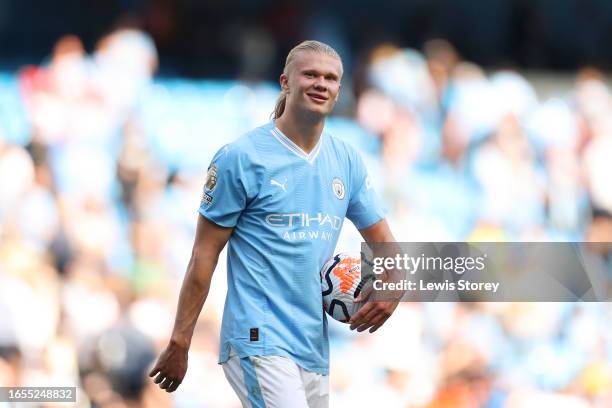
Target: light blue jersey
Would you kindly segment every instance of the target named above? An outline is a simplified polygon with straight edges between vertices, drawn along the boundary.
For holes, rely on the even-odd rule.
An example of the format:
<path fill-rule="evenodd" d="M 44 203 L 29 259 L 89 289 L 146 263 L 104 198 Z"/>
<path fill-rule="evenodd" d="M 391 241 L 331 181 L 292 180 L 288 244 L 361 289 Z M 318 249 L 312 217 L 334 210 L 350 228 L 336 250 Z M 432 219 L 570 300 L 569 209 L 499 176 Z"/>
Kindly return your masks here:
<path fill-rule="evenodd" d="M 199 213 L 217 225 L 235 228 L 229 240 L 228 253 L 228 290 L 224 310 L 221 334 L 220 363 L 228 361 L 230 346 L 241 358 L 256 355 L 278 355 L 287 357 L 306 370 L 324 374 L 328 374 L 329 352 L 326 315 L 323 310 L 319 270 L 333 254 L 345 215 L 361 230 L 383 219 L 383 210 L 369 180 L 365 166 L 356 151 L 343 142 L 324 132 L 310 155 L 305 153 L 271 122 L 250 132 L 223 148 L 215 155 L 209 168 Z"/>

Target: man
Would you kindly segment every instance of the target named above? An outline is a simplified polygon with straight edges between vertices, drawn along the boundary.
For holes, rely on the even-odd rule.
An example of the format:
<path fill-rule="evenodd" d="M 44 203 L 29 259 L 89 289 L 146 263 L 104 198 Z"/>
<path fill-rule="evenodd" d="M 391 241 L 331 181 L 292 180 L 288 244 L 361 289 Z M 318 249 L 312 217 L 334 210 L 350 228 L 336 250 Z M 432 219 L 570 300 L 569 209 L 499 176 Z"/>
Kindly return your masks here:
<path fill-rule="evenodd" d="M 245 407 L 328 407 L 328 350 L 327 321 L 323 311 L 319 270 L 333 253 L 344 217 L 349 217 L 367 242 L 385 242 L 394 241 L 359 155 L 346 144 L 323 132 L 325 118 L 331 113 L 339 94 L 342 69 L 340 57 L 330 46 L 316 41 L 305 41 L 290 51 L 280 82 L 282 90 L 270 123 L 256 129 L 221 149 L 214 157 L 208 171 L 192 255 L 181 291 L 175 324 L 170 342 L 150 374 L 162 389 L 172 393 L 182 381 L 187 367 L 187 354 L 196 321 L 206 298 L 219 254 L 228 241 L 228 288 L 221 333 L 220 362 L 227 378 Z M 376 331 L 397 307 L 397 302 L 369 302 L 351 319 L 351 329 Z"/>

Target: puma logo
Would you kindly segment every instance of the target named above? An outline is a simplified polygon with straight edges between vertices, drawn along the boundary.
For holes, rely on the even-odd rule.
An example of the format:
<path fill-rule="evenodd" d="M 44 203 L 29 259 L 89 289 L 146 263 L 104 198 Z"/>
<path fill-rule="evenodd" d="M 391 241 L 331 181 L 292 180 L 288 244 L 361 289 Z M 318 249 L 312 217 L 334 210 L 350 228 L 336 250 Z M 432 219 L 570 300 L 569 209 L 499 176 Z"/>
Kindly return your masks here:
<path fill-rule="evenodd" d="M 274 179 L 272 179 L 270 180 L 270 184 L 273 185 L 280 187 L 284 192 L 287 192 L 286 188 L 287 182 L 287 178 L 285 178 L 284 183 L 280 183 L 280 182 Z"/>

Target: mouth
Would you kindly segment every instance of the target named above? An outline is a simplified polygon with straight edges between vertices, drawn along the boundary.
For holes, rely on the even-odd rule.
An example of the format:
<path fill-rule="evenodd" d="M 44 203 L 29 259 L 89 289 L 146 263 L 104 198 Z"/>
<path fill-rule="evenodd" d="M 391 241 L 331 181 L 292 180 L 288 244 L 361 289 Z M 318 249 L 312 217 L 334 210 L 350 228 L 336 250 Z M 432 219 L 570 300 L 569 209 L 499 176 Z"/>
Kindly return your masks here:
<path fill-rule="evenodd" d="M 313 100 L 315 103 L 322 104 L 326 103 L 329 98 L 323 95 L 318 94 L 314 93 L 307 93 L 307 94 L 311 100 Z"/>

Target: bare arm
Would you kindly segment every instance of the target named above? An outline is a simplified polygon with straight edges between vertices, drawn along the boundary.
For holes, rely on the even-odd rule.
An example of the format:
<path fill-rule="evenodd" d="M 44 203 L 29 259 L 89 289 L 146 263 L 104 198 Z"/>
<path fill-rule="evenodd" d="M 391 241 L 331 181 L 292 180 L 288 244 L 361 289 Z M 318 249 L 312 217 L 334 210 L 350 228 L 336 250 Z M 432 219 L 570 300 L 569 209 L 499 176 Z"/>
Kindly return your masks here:
<path fill-rule="evenodd" d="M 349 320 L 351 330 L 357 329 L 358 333 L 369 328 L 369 332 L 372 333 L 382 326 L 391 315 L 396 308 L 399 302 L 395 301 L 384 302 L 380 301 L 369 301 Z M 360 230 L 361 235 L 367 243 L 394 242 L 396 241 L 388 225 L 387 221 L 384 219 L 367 228 Z"/>
<path fill-rule="evenodd" d="M 181 384 L 187 369 L 187 356 L 196 323 L 208 294 L 213 273 L 216 267 L 219 255 L 231 235 L 233 228 L 223 228 L 209 221 L 204 216 L 199 216 L 192 253 L 180 293 L 174 326 L 170 341 L 164 352 L 160 356 L 155 366 L 148 375 L 152 377 L 156 376 L 155 383 L 168 392 L 173 392 Z"/>
<path fill-rule="evenodd" d="M 228 241 L 233 229 L 220 227 L 203 217 L 199 216 L 194 245 L 190 259 L 180 292 L 174 327 L 170 341 L 184 348 L 189 349 L 195 325 L 208 294 L 213 273 L 218 261 L 219 254 Z"/>

